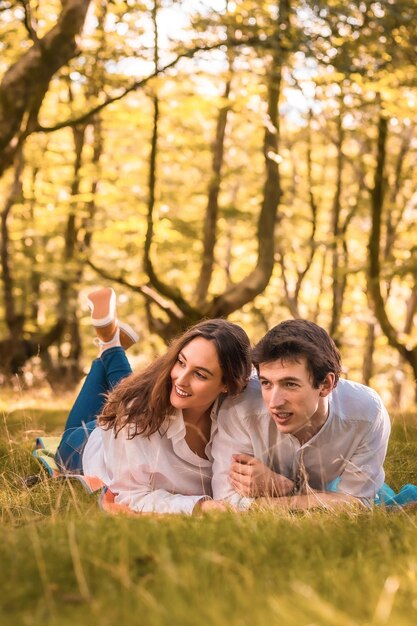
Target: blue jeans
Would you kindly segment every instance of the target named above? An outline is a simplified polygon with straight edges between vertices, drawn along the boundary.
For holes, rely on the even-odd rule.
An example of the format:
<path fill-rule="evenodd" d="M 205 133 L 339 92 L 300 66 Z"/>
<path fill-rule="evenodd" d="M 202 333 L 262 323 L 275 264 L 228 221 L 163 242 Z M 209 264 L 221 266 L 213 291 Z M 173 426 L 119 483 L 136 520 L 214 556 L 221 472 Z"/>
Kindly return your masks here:
<path fill-rule="evenodd" d="M 110 391 L 124 378 L 129 375 L 132 371 L 124 349 L 120 347 L 106 349 L 101 356 L 93 361 L 91 368 L 68 416 L 63 435 L 56 454 L 55 460 L 62 471 L 79 474 L 83 474 L 82 465 L 82 454 L 89 436 L 96 426 L 96 419 L 102 409 L 106 399 L 106 394 Z"/>

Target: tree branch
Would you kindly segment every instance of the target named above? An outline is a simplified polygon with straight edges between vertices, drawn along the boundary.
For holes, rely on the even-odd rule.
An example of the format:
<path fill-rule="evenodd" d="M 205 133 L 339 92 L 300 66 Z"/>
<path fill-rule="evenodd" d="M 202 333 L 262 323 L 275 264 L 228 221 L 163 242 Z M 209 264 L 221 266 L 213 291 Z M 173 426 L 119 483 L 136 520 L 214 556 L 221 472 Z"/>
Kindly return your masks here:
<path fill-rule="evenodd" d="M 389 320 L 381 290 L 380 280 L 381 272 L 380 260 L 381 248 L 381 234 L 382 212 L 384 197 L 384 170 L 386 154 L 386 146 L 388 122 L 382 111 L 381 107 L 378 124 L 377 162 L 371 199 L 372 203 L 372 223 L 369 241 L 369 267 L 368 286 L 373 305 L 375 315 L 390 345 L 397 350 L 413 369 L 414 375 L 417 379 L 417 348 L 410 350 L 399 340 L 397 332 Z"/>
<path fill-rule="evenodd" d="M 18 145 L 24 119 L 31 121 L 25 128 L 25 136 L 33 132 L 38 111 L 49 86 L 49 82 L 55 73 L 75 55 L 77 49 L 75 40 L 81 29 L 91 0 L 65 0 L 62 4 L 62 11 L 55 26 L 39 41 L 40 45 L 35 44 L 14 63 L 6 72 L 0 86 L 0 174 L 11 165 L 13 157 Z"/>
<path fill-rule="evenodd" d="M 169 319 L 175 322 L 179 319 L 184 319 L 184 315 L 180 309 L 173 303 L 164 298 L 156 291 L 148 285 L 136 285 L 130 282 L 121 276 L 115 276 L 94 264 L 91 260 L 87 259 L 86 264 L 90 266 L 96 273 L 110 282 L 119 284 L 124 286 L 136 293 L 138 293 L 145 297 L 150 303 L 154 304 L 169 317 Z"/>
<path fill-rule="evenodd" d="M 199 52 L 207 52 L 218 49 L 224 46 L 226 42 L 222 41 L 214 44 L 197 46 L 180 54 L 170 62 L 163 66 L 154 70 L 152 73 L 140 80 L 133 83 L 116 96 L 109 96 L 101 103 L 97 105 L 84 114 L 76 118 L 68 119 L 53 126 L 44 126 L 37 124 L 32 131 L 36 132 L 54 132 L 63 128 L 87 122 L 90 117 L 112 104 L 125 98 L 128 94 L 145 86 L 149 81 L 173 68 L 182 60 L 186 58 L 191 58 Z M 265 45 L 265 42 L 260 42 L 259 38 L 250 38 L 246 41 L 238 40 L 234 40 L 231 45 L 237 46 L 259 44 Z"/>
<path fill-rule="evenodd" d="M 23 6 L 24 10 L 24 24 L 29 35 L 34 44 L 40 48 L 41 44 L 36 32 L 33 26 L 32 20 L 31 9 L 29 0 L 19 0 Z"/>

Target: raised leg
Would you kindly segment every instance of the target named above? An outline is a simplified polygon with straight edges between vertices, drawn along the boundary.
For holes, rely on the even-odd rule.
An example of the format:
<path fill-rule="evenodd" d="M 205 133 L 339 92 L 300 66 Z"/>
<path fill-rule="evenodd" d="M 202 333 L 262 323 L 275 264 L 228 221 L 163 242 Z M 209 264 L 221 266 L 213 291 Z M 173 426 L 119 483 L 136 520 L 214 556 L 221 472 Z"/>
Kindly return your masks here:
<path fill-rule="evenodd" d="M 112 389 L 119 381 L 131 373 L 131 368 L 123 348 L 119 346 L 115 346 L 104 351 L 100 358 L 94 360 L 91 368 L 69 414 L 64 431 L 56 456 L 56 461 L 63 471 L 74 473 L 82 473 L 82 453 L 89 436 L 96 425 L 96 419 L 104 405 L 106 393 Z"/>

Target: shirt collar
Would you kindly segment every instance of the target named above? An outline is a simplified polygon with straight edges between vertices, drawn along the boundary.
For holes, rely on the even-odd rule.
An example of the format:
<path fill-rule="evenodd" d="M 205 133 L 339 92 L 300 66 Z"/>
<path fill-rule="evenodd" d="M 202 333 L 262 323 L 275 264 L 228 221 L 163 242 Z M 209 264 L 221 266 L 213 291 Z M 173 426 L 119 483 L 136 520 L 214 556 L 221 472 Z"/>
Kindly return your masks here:
<path fill-rule="evenodd" d="M 167 417 L 166 432 L 167 439 L 171 439 L 185 437 L 185 426 L 182 409 L 174 409 L 173 413 Z M 220 394 L 215 401 L 212 407 L 210 414 L 212 425 L 211 431 L 212 435 L 217 426 L 217 419 L 220 406 L 224 398 L 224 394 Z"/>

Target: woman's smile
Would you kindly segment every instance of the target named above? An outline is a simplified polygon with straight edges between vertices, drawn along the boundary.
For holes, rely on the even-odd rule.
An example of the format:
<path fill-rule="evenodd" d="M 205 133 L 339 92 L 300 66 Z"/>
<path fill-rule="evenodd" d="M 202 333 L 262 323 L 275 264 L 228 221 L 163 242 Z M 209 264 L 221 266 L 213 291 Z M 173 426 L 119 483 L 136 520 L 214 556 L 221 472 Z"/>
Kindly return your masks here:
<path fill-rule="evenodd" d="M 181 397 L 182 398 L 190 397 L 192 395 L 178 386 L 174 384 L 174 389 L 177 395 Z"/>

